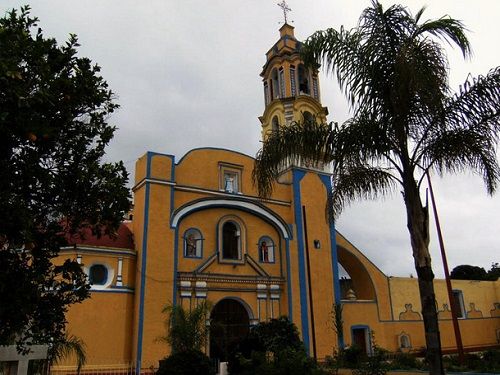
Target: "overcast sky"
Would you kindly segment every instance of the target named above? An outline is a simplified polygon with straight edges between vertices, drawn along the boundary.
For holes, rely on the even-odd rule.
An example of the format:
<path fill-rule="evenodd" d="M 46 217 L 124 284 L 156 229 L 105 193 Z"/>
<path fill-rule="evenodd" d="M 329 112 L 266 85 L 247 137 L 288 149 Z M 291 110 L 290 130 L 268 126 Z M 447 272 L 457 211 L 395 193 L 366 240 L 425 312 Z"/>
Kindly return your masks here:
<path fill-rule="evenodd" d="M 123 160 L 132 176 L 135 160 L 148 150 L 176 155 L 177 161 L 190 149 L 204 146 L 230 148 L 254 156 L 260 146 L 260 124 L 257 117 L 262 114 L 264 107 L 262 83 L 259 74 L 265 61 L 265 52 L 277 41 L 282 14 L 277 5 L 278 0 L 195 0 L 128 1 L 124 0 L 34 0 L 31 5 L 33 14 L 40 18 L 40 25 L 47 36 L 56 37 L 60 44 L 67 39 L 69 33 L 76 33 L 81 44 L 79 54 L 90 58 L 101 66 L 103 75 L 116 95 L 121 108 L 109 121 L 119 128 L 108 150 L 108 160 Z M 500 195 L 488 197 L 480 177 L 467 174 L 433 180 L 450 268 L 460 264 L 471 264 L 489 268 L 492 262 L 500 261 L 499 230 Z M 397 193 L 393 198 L 377 202 L 357 203 L 346 209 L 336 228 L 388 275 L 403 276 L 415 274 L 401 195 Z M 414 0 L 401 2 L 415 12 L 427 4 L 423 19 L 439 17 L 446 14 L 463 21 L 467 27 L 474 52 L 472 60 L 464 62 L 458 50 L 449 50 L 451 87 L 457 89 L 468 75 L 486 74 L 489 69 L 499 65 L 500 0 Z M 354 27 L 362 10 L 371 3 L 367 0 L 289 0 L 296 37 L 301 41 L 317 30 L 333 27 Z M 329 120 L 341 123 L 349 117 L 349 109 L 332 76 L 323 74 L 321 78 L 322 104 L 329 107 Z M 436 276 L 443 276 L 441 261 L 433 225 L 431 247 Z M 26 1 L 1 0 L 0 13 L 22 6 Z M 382 1 L 387 7 L 392 1 Z"/>

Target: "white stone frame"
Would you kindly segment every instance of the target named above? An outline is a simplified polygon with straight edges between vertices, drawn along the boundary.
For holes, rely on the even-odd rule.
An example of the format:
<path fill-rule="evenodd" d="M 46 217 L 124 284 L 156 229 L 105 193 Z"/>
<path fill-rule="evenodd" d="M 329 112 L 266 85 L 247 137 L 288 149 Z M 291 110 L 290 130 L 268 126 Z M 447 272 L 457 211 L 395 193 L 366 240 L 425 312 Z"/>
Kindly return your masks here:
<path fill-rule="evenodd" d="M 83 269 L 85 273 L 89 279 L 90 281 L 90 271 L 91 267 L 96 265 L 100 265 L 104 266 L 107 270 L 107 279 L 105 283 L 101 285 L 93 284 L 89 285 L 91 286 L 90 290 L 104 290 L 110 287 L 112 284 L 114 280 L 115 275 L 115 271 L 113 267 L 112 267 L 108 264 L 105 262 L 95 261 L 88 266 L 84 266 Z"/>

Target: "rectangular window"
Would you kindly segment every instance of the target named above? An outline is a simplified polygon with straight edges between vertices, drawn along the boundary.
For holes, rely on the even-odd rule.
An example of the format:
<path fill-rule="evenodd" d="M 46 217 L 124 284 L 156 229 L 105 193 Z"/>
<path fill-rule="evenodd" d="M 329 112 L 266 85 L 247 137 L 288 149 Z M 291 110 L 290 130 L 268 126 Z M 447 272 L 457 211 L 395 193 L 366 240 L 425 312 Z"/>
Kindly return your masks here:
<path fill-rule="evenodd" d="M 224 191 L 228 193 L 235 194 L 241 194 L 242 190 L 241 182 L 242 170 L 242 166 L 228 163 L 219 162 L 219 190 Z"/>
<path fill-rule="evenodd" d="M 280 68 L 279 73 L 279 78 L 280 92 L 280 96 L 281 98 L 285 98 L 285 85 L 284 72 L 283 68 Z"/>
<path fill-rule="evenodd" d="M 269 94 L 269 88 L 267 83 L 268 82 L 264 83 L 264 89 L 265 105 L 267 106 L 270 101 Z"/>
<path fill-rule="evenodd" d="M 318 77 L 313 77 L 312 82 L 313 80 L 313 95 L 315 99 L 319 100 L 318 80 L 317 78 Z"/>
<path fill-rule="evenodd" d="M 295 68 L 296 67 L 292 66 L 290 68 L 290 76 L 291 90 L 291 94 L 293 97 L 296 96 L 296 83 L 295 72 Z"/>
<path fill-rule="evenodd" d="M 457 315 L 457 318 L 466 318 L 465 307 L 464 303 L 463 294 L 461 290 L 454 290 L 452 291 L 453 295 L 453 299 L 452 303 Z"/>

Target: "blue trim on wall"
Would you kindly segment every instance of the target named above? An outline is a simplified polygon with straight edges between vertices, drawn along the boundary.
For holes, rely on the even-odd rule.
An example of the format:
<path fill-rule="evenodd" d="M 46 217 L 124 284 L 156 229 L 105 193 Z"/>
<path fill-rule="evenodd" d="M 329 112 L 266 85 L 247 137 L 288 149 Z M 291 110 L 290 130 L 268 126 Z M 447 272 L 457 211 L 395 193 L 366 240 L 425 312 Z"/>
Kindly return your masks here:
<path fill-rule="evenodd" d="M 292 293 L 292 289 L 291 285 L 292 281 L 291 276 L 290 251 L 290 241 L 289 239 L 285 239 L 286 252 L 287 272 L 287 282 L 288 304 L 289 321 L 293 323 L 293 312 Z"/>
<path fill-rule="evenodd" d="M 294 210 L 295 222 L 297 230 L 298 259 L 299 267 L 299 276 L 301 319 L 302 332 L 303 340 L 307 354 L 309 355 L 310 351 L 309 324 L 307 290 L 306 279 L 304 239 L 303 232 L 303 224 L 302 211 L 300 181 L 307 174 L 303 171 L 294 169 L 292 172 L 293 176 L 293 188 Z"/>
<path fill-rule="evenodd" d="M 170 216 L 171 218 L 174 211 L 174 198 L 175 190 L 172 186 L 170 192 Z M 175 170 L 176 166 L 175 161 L 175 157 L 173 156 L 171 156 L 171 181 L 174 182 L 175 182 Z"/>
<path fill-rule="evenodd" d="M 149 218 L 149 207 L 150 183 L 146 181 L 145 188 L 145 195 L 144 218 L 143 235 L 141 261 L 141 282 L 139 300 L 139 308 L 138 331 L 137 343 L 136 366 L 136 373 L 139 374 L 141 369 L 142 359 L 143 324 L 144 322 L 144 303 L 145 293 L 146 271 L 148 226 Z M 146 177 L 149 178 L 151 171 L 151 159 L 154 153 L 148 152 L 147 154 Z"/>
<path fill-rule="evenodd" d="M 329 228 L 331 247 L 332 272 L 333 282 L 334 296 L 334 300 L 336 305 L 340 305 L 341 303 L 340 283 L 339 276 L 338 257 L 336 239 L 336 232 L 334 223 L 330 221 Z M 320 179 L 325 186 L 327 190 L 327 194 L 332 191 L 332 186 L 331 177 L 326 175 L 319 175 Z M 342 337 L 338 337 L 338 342 L 339 348 L 344 348 L 344 341 Z"/>
<path fill-rule="evenodd" d="M 179 231 L 179 227 L 178 225 L 175 229 L 174 234 L 174 265 L 173 294 L 172 299 L 174 307 L 175 306 L 177 301 L 177 280 L 178 258 L 178 247 Z"/>

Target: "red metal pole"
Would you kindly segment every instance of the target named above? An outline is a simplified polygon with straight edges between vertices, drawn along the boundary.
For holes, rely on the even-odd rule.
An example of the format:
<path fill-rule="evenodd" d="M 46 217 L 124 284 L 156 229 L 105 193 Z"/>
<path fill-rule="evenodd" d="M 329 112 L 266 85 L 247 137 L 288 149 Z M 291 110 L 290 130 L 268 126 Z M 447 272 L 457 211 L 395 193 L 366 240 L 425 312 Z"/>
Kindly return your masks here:
<path fill-rule="evenodd" d="M 461 336 L 460 329 L 457 317 L 456 305 L 457 304 L 453 303 L 454 299 L 453 295 L 448 265 L 445 251 L 444 242 L 442 234 L 438 215 L 433 190 L 429 173 L 427 171 L 427 177 L 428 183 L 436 226 L 440 247 L 446 282 L 447 289 L 450 305 L 454 330 L 457 346 L 460 364 L 464 364 L 464 353 L 462 340 Z"/>

